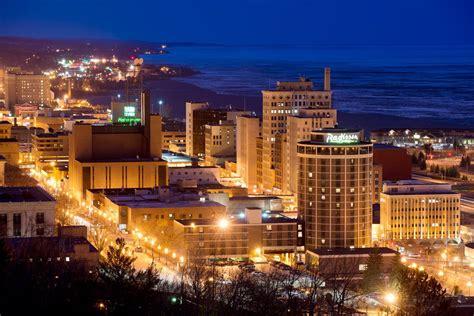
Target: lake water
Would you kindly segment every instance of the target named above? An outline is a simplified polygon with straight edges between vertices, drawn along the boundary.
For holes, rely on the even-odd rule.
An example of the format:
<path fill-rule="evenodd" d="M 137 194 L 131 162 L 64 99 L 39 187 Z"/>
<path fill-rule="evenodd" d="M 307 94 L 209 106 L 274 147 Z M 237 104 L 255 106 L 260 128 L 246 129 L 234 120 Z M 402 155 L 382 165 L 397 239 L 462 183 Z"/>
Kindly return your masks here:
<path fill-rule="evenodd" d="M 301 75 L 312 79 L 316 88 L 322 88 L 323 80 L 323 68 L 328 65 L 331 69 L 331 84 L 336 108 L 350 112 L 391 114 L 406 117 L 429 117 L 459 119 L 460 125 L 474 125 L 474 46 L 364 46 L 348 47 L 344 46 L 298 47 L 271 46 L 169 46 L 170 54 L 145 56 L 145 63 L 169 64 L 188 66 L 202 72 L 192 77 L 177 79 L 224 94 L 259 96 L 261 90 L 275 87 L 275 81 L 295 80 Z"/>

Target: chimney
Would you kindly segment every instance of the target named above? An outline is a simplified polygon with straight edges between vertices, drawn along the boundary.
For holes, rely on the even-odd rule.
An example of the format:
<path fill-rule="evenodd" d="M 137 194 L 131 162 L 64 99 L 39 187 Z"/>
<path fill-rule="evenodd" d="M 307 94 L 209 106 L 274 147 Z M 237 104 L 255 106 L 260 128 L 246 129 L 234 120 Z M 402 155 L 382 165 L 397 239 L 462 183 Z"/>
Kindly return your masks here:
<path fill-rule="evenodd" d="M 330 81 L 330 69 L 329 67 L 325 67 L 324 72 L 324 91 L 329 91 L 331 90 Z"/>
<path fill-rule="evenodd" d="M 147 157 L 149 157 L 150 153 L 150 129 L 151 101 L 151 97 L 150 90 L 146 89 L 141 92 L 141 100 L 140 104 L 141 108 L 141 125 L 144 126 L 144 134 L 146 150 L 145 155 Z"/>

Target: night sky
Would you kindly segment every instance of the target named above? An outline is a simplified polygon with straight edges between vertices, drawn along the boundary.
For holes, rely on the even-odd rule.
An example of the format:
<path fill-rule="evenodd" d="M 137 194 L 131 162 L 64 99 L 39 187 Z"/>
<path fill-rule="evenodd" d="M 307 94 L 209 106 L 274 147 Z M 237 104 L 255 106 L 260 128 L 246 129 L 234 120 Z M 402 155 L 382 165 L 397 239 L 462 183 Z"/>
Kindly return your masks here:
<path fill-rule="evenodd" d="M 321 43 L 342 44 L 474 44 L 474 1 L 470 0 L 266 0 L 92 0 L 0 0 L 1 5 L 0 24 L 0 35 L 16 35 L 36 37 L 136 39 L 154 41 L 185 41 L 233 44 L 314 44 Z"/>

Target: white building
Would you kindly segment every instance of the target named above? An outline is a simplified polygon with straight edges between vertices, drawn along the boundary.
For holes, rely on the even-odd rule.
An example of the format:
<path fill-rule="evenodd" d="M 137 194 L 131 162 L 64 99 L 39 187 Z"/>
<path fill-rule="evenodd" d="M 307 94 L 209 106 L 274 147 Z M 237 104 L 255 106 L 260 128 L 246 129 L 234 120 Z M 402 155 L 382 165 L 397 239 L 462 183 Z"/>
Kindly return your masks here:
<path fill-rule="evenodd" d="M 55 199 L 40 187 L 0 187 L 0 236 L 7 237 L 24 237 L 47 236 L 52 235 L 54 230 L 55 210 L 56 203 Z"/>

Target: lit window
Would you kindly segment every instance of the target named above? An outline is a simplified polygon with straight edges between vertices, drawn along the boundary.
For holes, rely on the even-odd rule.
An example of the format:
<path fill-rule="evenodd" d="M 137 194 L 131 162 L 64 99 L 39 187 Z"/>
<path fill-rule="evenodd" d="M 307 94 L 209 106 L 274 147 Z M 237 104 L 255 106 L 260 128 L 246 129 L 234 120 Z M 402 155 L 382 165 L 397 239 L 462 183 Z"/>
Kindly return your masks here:
<path fill-rule="evenodd" d="M 66 262 L 70 262 L 70 257 L 66 257 L 65 260 Z"/>
<path fill-rule="evenodd" d="M 341 191 L 341 189 L 340 188 L 336 188 L 335 192 L 338 193 L 342 192 Z"/>
<path fill-rule="evenodd" d="M 309 172 L 308 175 L 311 179 L 313 177 L 313 173 L 311 172 Z"/>

